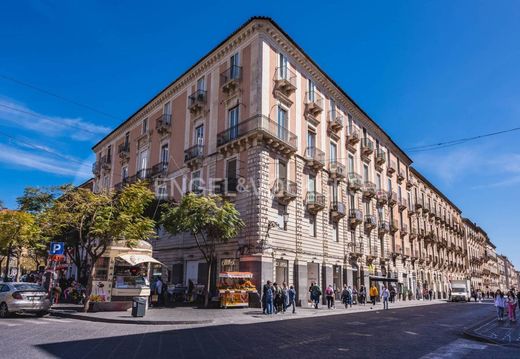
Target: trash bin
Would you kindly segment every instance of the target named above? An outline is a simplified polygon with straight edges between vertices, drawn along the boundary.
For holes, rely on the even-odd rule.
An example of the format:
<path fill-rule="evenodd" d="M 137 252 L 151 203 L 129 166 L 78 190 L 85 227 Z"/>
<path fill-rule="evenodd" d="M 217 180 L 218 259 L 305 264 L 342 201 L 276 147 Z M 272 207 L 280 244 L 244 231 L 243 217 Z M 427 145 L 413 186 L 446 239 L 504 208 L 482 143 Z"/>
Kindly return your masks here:
<path fill-rule="evenodd" d="M 134 297 L 133 300 L 132 309 L 132 313 L 131 313 L 133 317 L 142 317 L 145 315 L 146 311 L 146 299 L 144 298 L 138 297 Z"/>

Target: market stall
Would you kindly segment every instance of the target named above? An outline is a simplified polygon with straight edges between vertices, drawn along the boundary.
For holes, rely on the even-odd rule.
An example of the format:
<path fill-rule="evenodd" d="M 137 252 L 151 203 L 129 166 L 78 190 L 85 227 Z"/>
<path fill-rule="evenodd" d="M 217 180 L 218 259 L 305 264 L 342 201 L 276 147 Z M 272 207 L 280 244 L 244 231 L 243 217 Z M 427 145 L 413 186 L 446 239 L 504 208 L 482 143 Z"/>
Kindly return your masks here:
<path fill-rule="evenodd" d="M 135 247 L 130 248 L 126 246 L 124 242 L 115 242 L 108 248 L 104 254 L 95 264 L 95 272 L 93 280 L 93 290 L 90 298 L 97 310 L 123 310 L 131 307 L 132 297 L 139 297 L 148 298 L 150 295 L 150 284 L 148 279 L 150 271 L 150 264 L 162 264 L 152 257 L 152 245 L 144 241 L 140 241 Z"/>
<path fill-rule="evenodd" d="M 221 272 L 219 275 L 219 281 L 218 286 L 219 292 L 220 306 L 224 308 L 233 307 L 247 307 L 249 304 L 249 297 L 250 293 L 256 292 L 256 288 L 251 281 L 253 274 L 249 272 Z"/>

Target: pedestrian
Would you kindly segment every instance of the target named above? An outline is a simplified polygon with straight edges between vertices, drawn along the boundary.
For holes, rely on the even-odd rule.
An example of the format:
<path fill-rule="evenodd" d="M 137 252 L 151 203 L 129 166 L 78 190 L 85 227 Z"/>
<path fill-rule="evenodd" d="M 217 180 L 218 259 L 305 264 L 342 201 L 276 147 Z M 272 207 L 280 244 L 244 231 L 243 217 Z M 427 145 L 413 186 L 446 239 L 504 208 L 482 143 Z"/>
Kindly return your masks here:
<path fill-rule="evenodd" d="M 59 303 L 59 299 L 61 295 L 62 291 L 61 288 L 57 282 L 56 284 L 55 282 L 54 287 L 52 287 L 52 304 L 57 304 Z"/>
<path fill-rule="evenodd" d="M 326 288 L 325 292 L 327 303 L 328 310 L 329 309 L 335 309 L 334 300 L 334 290 L 331 284 Z"/>
<path fill-rule="evenodd" d="M 163 283 L 161 277 L 158 277 L 155 283 L 155 293 L 157 296 L 157 306 L 161 306 L 163 302 L 162 298 L 164 297 L 162 296 L 163 290 Z"/>
<path fill-rule="evenodd" d="M 343 303 L 345 306 L 345 308 L 348 308 L 348 306 L 352 307 L 352 291 L 349 285 L 349 287 L 348 288 L 346 284 L 345 283 L 343 290 L 341 294 L 341 298 Z"/>
<path fill-rule="evenodd" d="M 268 314 L 267 311 L 267 300 L 266 302 L 267 296 L 267 292 L 271 287 L 271 282 L 269 279 L 264 285 L 262 289 L 262 300 L 263 314 Z"/>
<path fill-rule="evenodd" d="M 364 305 L 366 305 L 366 295 L 367 295 L 365 287 L 363 285 L 360 287 L 359 296 L 359 301 Z"/>
<path fill-rule="evenodd" d="M 319 300 L 322 293 L 320 288 L 316 283 L 312 282 L 310 287 L 309 289 L 311 300 L 311 301 L 314 305 L 315 309 L 318 309 Z"/>
<path fill-rule="evenodd" d="M 509 291 L 507 296 L 508 314 L 508 319 L 512 322 L 516 322 L 516 313 L 517 299 L 513 292 L 514 291 Z"/>
<path fill-rule="evenodd" d="M 433 290 L 431 289 L 430 288 L 428 292 L 429 300 L 431 301 L 433 298 Z"/>
<path fill-rule="evenodd" d="M 281 289 L 276 282 L 274 283 L 273 284 L 274 306 L 274 310 L 275 314 L 282 313 L 283 313 L 283 294 Z"/>
<path fill-rule="evenodd" d="M 388 302 L 390 295 L 390 293 L 386 286 L 384 286 L 382 290 L 381 297 L 381 298 L 383 301 L 384 309 L 387 310 L 388 308 Z"/>
<path fill-rule="evenodd" d="M 285 313 L 286 310 L 289 305 L 289 297 L 288 293 L 289 289 L 284 281 L 282 284 L 282 289 L 283 307 L 283 312 Z"/>
<path fill-rule="evenodd" d="M 373 305 L 375 306 L 376 302 L 376 297 L 379 295 L 377 287 L 373 284 L 370 289 L 370 291 L 369 293 L 372 304 Z"/>
<path fill-rule="evenodd" d="M 355 286 L 354 288 L 353 286 L 352 291 L 352 300 L 353 304 L 356 304 L 357 306 L 358 300 L 358 292 Z"/>
<path fill-rule="evenodd" d="M 295 314 L 296 296 L 296 292 L 294 288 L 295 287 L 291 285 L 288 291 L 288 303 L 289 303 L 286 309 L 292 306 L 292 313 Z"/>
<path fill-rule="evenodd" d="M 266 313 L 264 314 L 271 315 L 273 314 L 273 303 L 274 299 L 273 286 L 271 286 L 271 282 L 269 281 L 268 280 L 265 294 L 266 300 Z"/>
<path fill-rule="evenodd" d="M 390 299 L 389 299 L 391 303 L 394 303 L 396 294 L 396 291 L 394 286 L 391 286 L 391 288 L 389 292 L 390 292 Z"/>
<path fill-rule="evenodd" d="M 503 293 L 499 290 L 497 290 L 494 303 L 497 310 L 497 315 L 498 321 L 503 321 L 504 317 L 505 299 Z"/>

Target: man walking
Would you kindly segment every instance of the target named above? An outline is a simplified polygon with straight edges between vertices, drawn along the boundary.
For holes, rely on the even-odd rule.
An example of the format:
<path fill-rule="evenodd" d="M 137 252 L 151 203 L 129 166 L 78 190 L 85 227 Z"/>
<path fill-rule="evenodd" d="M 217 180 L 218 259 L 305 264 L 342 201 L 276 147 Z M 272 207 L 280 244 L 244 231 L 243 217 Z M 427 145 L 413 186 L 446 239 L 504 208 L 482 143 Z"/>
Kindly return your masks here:
<path fill-rule="evenodd" d="M 267 296 L 267 292 L 271 287 L 271 282 L 269 279 L 263 287 L 262 294 L 262 300 L 263 314 L 268 314 L 267 311 L 267 300 L 266 302 Z"/>
<path fill-rule="evenodd" d="M 386 286 L 384 286 L 382 290 L 381 299 L 382 297 L 384 308 L 384 310 L 387 310 L 388 308 L 388 301 L 390 294 L 390 293 Z"/>
<path fill-rule="evenodd" d="M 312 282 L 310 287 L 309 289 L 311 301 L 314 305 L 315 309 L 318 309 L 318 306 L 321 294 L 321 290 L 319 286 L 313 282 Z"/>
<path fill-rule="evenodd" d="M 292 306 L 292 313 L 295 314 L 295 308 L 296 292 L 293 286 L 291 285 L 288 291 L 288 297 L 289 303 L 287 307 L 288 308 Z"/>
<path fill-rule="evenodd" d="M 334 291 L 332 285 L 329 285 L 326 289 L 325 291 L 328 309 L 335 309 L 334 298 Z"/>
<path fill-rule="evenodd" d="M 378 295 L 378 291 L 375 285 L 373 284 L 370 289 L 370 291 L 369 293 L 372 304 L 373 305 L 375 306 L 376 302 L 376 298 Z"/>

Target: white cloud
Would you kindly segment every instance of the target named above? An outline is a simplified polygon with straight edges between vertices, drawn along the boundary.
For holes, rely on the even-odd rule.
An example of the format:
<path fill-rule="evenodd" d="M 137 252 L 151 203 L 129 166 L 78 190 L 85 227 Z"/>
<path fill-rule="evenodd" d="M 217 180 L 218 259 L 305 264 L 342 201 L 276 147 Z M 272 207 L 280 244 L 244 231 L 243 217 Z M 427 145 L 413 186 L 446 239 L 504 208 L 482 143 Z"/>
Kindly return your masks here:
<path fill-rule="evenodd" d="M 110 131 L 108 127 L 97 125 L 86 121 L 80 118 L 71 118 L 56 116 L 49 116 L 32 110 L 28 107 L 9 99 L 5 99 L 0 98 L 0 120 L 5 124 L 6 122 L 12 125 L 36 132 L 51 137 L 66 137 L 81 141 L 86 141 L 96 139 Z"/>
<path fill-rule="evenodd" d="M 26 151 L 10 146 L 4 144 L 0 144 L 0 162 L 10 166 L 22 167 L 61 176 L 75 177 L 76 180 L 87 179 L 91 177 L 90 168 L 91 162 L 87 161 L 83 162 L 75 159 L 76 163 L 62 159 L 53 158 L 51 154 L 47 156 Z M 69 156 L 71 161 L 73 158 Z"/>

